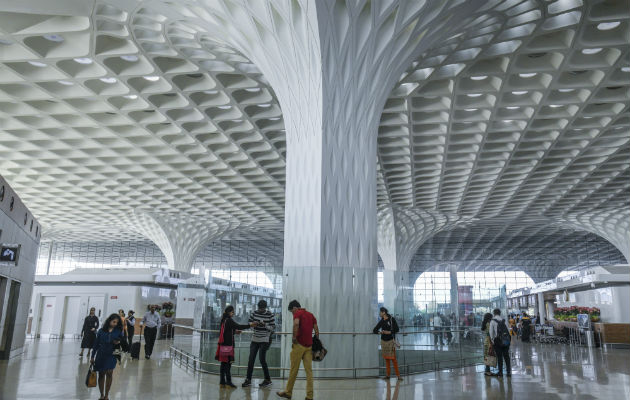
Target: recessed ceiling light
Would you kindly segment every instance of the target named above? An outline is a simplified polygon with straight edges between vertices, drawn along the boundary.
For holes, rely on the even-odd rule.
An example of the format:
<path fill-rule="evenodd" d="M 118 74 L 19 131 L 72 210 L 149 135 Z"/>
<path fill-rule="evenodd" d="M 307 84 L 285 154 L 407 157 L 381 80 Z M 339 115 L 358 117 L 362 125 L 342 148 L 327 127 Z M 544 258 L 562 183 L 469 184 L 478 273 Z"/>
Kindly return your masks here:
<path fill-rule="evenodd" d="M 59 80 L 58 83 L 64 85 L 69 86 L 74 85 L 74 83 L 70 81 L 63 80 Z"/>
<path fill-rule="evenodd" d="M 246 88 L 245 90 L 249 92 L 259 92 L 262 90 L 259 88 Z"/>
<path fill-rule="evenodd" d="M 591 48 L 589 49 L 584 49 L 583 48 L 582 53 L 588 55 L 595 54 L 599 53 L 602 49 L 603 48 Z"/>
<path fill-rule="evenodd" d="M 138 97 L 138 96 L 134 94 L 131 94 L 123 96 L 124 98 L 131 99 L 137 99 Z"/>
<path fill-rule="evenodd" d="M 576 89 L 566 88 L 561 88 L 563 89 L 558 89 L 559 92 L 563 92 L 564 93 L 568 92 L 572 92 Z"/>
<path fill-rule="evenodd" d="M 280 120 L 280 118 L 278 117 L 271 117 L 273 118 L 269 118 L 269 120 L 274 121 Z"/>
<path fill-rule="evenodd" d="M 99 78 L 99 80 L 105 83 L 112 84 L 117 82 L 116 78 L 112 77 L 106 77 L 102 78 Z"/>
<path fill-rule="evenodd" d="M 218 106 L 219 109 L 229 109 L 232 107 L 229 105 L 225 105 L 221 106 Z"/>
<path fill-rule="evenodd" d="M 203 93 L 208 94 L 216 94 L 219 92 L 216 90 L 205 90 L 207 91 L 203 91 Z"/>
<path fill-rule="evenodd" d="M 271 106 L 271 104 L 270 104 L 266 103 L 268 104 L 259 104 L 259 107 L 266 108 L 272 107 Z"/>
<path fill-rule="evenodd" d="M 479 97 L 483 95 L 479 93 L 474 93 L 472 94 L 467 94 L 468 97 Z"/>
<path fill-rule="evenodd" d="M 135 55 L 124 55 L 119 57 L 125 61 L 131 62 L 135 62 L 138 61 L 138 57 Z"/>
<path fill-rule="evenodd" d="M 537 75 L 537 73 L 520 73 L 519 76 L 523 78 L 528 78 L 533 77 Z"/>
<path fill-rule="evenodd" d="M 35 61 L 28 61 L 29 64 L 36 67 L 45 67 L 48 65 L 46 64 L 41 62 Z"/>
<path fill-rule="evenodd" d="M 552 104 L 553 105 L 549 105 L 549 107 L 553 108 L 557 108 L 562 107 L 562 105 Z"/>
<path fill-rule="evenodd" d="M 517 106 L 509 106 L 505 108 L 512 110 L 521 108 Z"/>
<path fill-rule="evenodd" d="M 78 58 L 74 58 L 74 61 L 80 64 L 86 64 L 84 65 L 90 64 L 94 61 L 93 60 L 89 58 L 85 57 L 80 57 Z"/>
<path fill-rule="evenodd" d="M 160 79 L 159 76 L 144 76 L 143 78 L 146 80 L 154 82 L 159 80 Z"/>
<path fill-rule="evenodd" d="M 61 35 L 51 34 L 45 34 L 47 35 L 43 35 L 43 38 L 49 41 L 56 42 L 63 42 L 64 40 L 64 39 Z"/>
<path fill-rule="evenodd" d="M 528 91 L 512 91 L 512 94 L 517 95 L 522 95 L 528 93 Z"/>
<path fill-rule="evenodd" d="M 475 108 L 468 108 L 464 110 L 470 112 L 474 111 L 476 111 L 479 109 Z"/>
<path fill-rule="evenodd" d="M 477 81 L 486 79 L 488 77 L 486 76 L 471 76 L 471 78 L 469 79 L 475 80 Z"/>
<path fill-rule="evenodd" d="M 514 121 L 515 120 L 507 119 L 502 121 L 509 123 L 510 123 Z"/>
<path fill-rule="evenodd" d="M 597 29 L 600 30 L 608 30 L 613 29 L 620 25 L 620 22 L 618 21 L 614 21 L 616 22 L 608 22 L 600 23 L 597 25 Z"/>

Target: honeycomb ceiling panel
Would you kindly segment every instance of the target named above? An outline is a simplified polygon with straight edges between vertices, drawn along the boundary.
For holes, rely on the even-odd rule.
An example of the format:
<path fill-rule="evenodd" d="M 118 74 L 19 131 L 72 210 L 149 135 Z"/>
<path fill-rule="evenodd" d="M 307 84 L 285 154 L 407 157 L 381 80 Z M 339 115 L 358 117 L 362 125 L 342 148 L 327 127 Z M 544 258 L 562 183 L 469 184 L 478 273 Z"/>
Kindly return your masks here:
<path fill-rule="evenodd" d="M 224 34 L 181 17 L 183 9 L 211 19 L 210 2 L 136 1 L 134 8 L 113 0 L 71 10 L 65 3 L 17 13 L 18 4 L 0 11 L 0 172 L 42 223 L 45 240 L 137 240 L 140 234 L 127 224 L 136 211 L 191 217 L 241 227 L 230 235 L 244 238 L 253 227 L 264 233 L 279 231 L 284 219 L 286 141 L 283 114 L 273 89 L 252 61 L 217 38 Z M 549 219 L 557 229 L 582 229 L 604 237 L 630 256 L 627 228 L 630 224 L 630 8 L 624 0 L 507 0 L 488 2 L 477 17 L 448 39 L 434 44 L 410 64 L 384 103 L 378 135 L 377 196 L 379 210 L 392 209 L 392 218 L 380 218 L 380 234 L 406 231 L 403 246 L 406 259 L 426 239 L 437 233 L 498 219 L 511 228 L 501 234 L 508 241 L 524 219 Z"/>

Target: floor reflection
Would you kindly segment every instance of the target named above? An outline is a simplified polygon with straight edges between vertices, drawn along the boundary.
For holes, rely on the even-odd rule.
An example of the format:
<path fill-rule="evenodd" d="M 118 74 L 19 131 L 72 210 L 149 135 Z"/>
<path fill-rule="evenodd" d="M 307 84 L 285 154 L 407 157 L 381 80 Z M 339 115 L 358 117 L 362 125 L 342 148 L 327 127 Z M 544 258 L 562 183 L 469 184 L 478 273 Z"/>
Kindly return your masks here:
<path fill-rule="evenodd" d="M 528 399 L 535 400 L 579 398 L 600 399 L 624 399 L 630 397 L 630 350 L 607 350 L 556 345 L 522 344 L 517 342 L 512 347 L 513 378 L 484 377 L 483 366 L 461 368 L 408 376 L 401 382 L 394 379 L 388 382 L 380 379 L 342 380 L 320 380 L 315 383 L 316 399 L 339 400 L 477 399 Z M 79 343 L 72 341 L 29 341 L 24 355 L 9 361 L 0 361 L 0 399 L 98 399 L 98 390 L 85 388 L 84 381 L 88 366 L 87 357 L 79 358 Z M 257 388 L 258 380 L 251 389 L 219 389 L 217 375 L 195 374 L 172 363 L 169 358 L 168 343 L 159 341 L 151 361 L 124 358 L 115 371 L 111 399 L 194 399 L 267 400 L 277 398 L 274 393 L 285 385 L 283 381 L 275 380 L 272 388 L 262 390 Z M 305 394 L 305 382 L 298 380 L 293 398 L 302 399 Z M 234 378 L 237 385 L 242 382 L 242 378 Z"/>

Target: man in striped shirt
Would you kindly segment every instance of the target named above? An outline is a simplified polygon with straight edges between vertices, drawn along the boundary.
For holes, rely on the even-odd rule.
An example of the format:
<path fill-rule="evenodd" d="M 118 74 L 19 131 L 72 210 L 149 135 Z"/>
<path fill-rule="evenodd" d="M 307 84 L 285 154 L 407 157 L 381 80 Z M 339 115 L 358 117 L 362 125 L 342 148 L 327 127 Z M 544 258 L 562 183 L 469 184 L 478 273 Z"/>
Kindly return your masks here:
<path fill-rule="evenodd" d="M 271 342 L 271 335 L 275 329 L 275 320 L 274 316 L 267 308 L 267 301 L 261 300 L 257 303 L 258 309 L 253 312 L 249 318 L 249 323 L 255 322 L 259 323 L 254 328 L 252 339 L 250 346 L 250 352 L 246 379 L 242 385 L 243 387 L 247 387 L 251 386 L 251 382 L 255 359 L 258 352 L 260 352 L 260 363 L 262 367 L 264 375 L 264 381 L 258 385 L 262 388 L 270 386 L 272 384 L 266 360 L 266 353 L 270 346 Z"/>

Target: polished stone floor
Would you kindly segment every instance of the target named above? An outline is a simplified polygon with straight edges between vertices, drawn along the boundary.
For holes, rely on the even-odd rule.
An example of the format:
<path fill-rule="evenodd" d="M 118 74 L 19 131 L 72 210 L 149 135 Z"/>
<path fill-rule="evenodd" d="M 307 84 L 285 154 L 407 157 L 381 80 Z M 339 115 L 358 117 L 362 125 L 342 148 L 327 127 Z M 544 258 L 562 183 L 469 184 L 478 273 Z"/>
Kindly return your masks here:
<path fill-rule="evenodd" d="M 555 399 L 630 399 L 630 350 L 607 350 L 579 348 L 561 345 L 514 344 L 512 349 L 513 378 L 487 378 L 481 373 L 482 367 L 470 367 L 406 377 L 399 385 L 393 378 L 389 384 L 382 380 L 341 380 L 315 381 L 315 398 L 321 400 L 341 400 L 472 399 L 523 399 L 532 400 Z M 27 342 L 26 353 L 9 361 L 0 361 L 0 399 L 99 399 L 98 390 L 85 388 L 84 382 L 87 366 L 86 356 L 81 360 L 78 356 L 79 343 L 75 341 L 60 341 L 36 340 Z M 110 399 L 212 399 L 251 400 L 276 399 L 275 391 L 282 389 L 283 382 L 278 380 L 270 390 L 249 389 L 219 390 L 218 377 L 204 374 L 194 375 L 173 364 L 169 358 L 168 343 L 158 342 L 153 359 L 137 361 L 125 360 L 115 371 L 115 379 Z M 304 381 L 298 381 L 293 398 L 304 399 Z M 235 383 L 240 384 L 243 378 L 236 378 Z"/>

